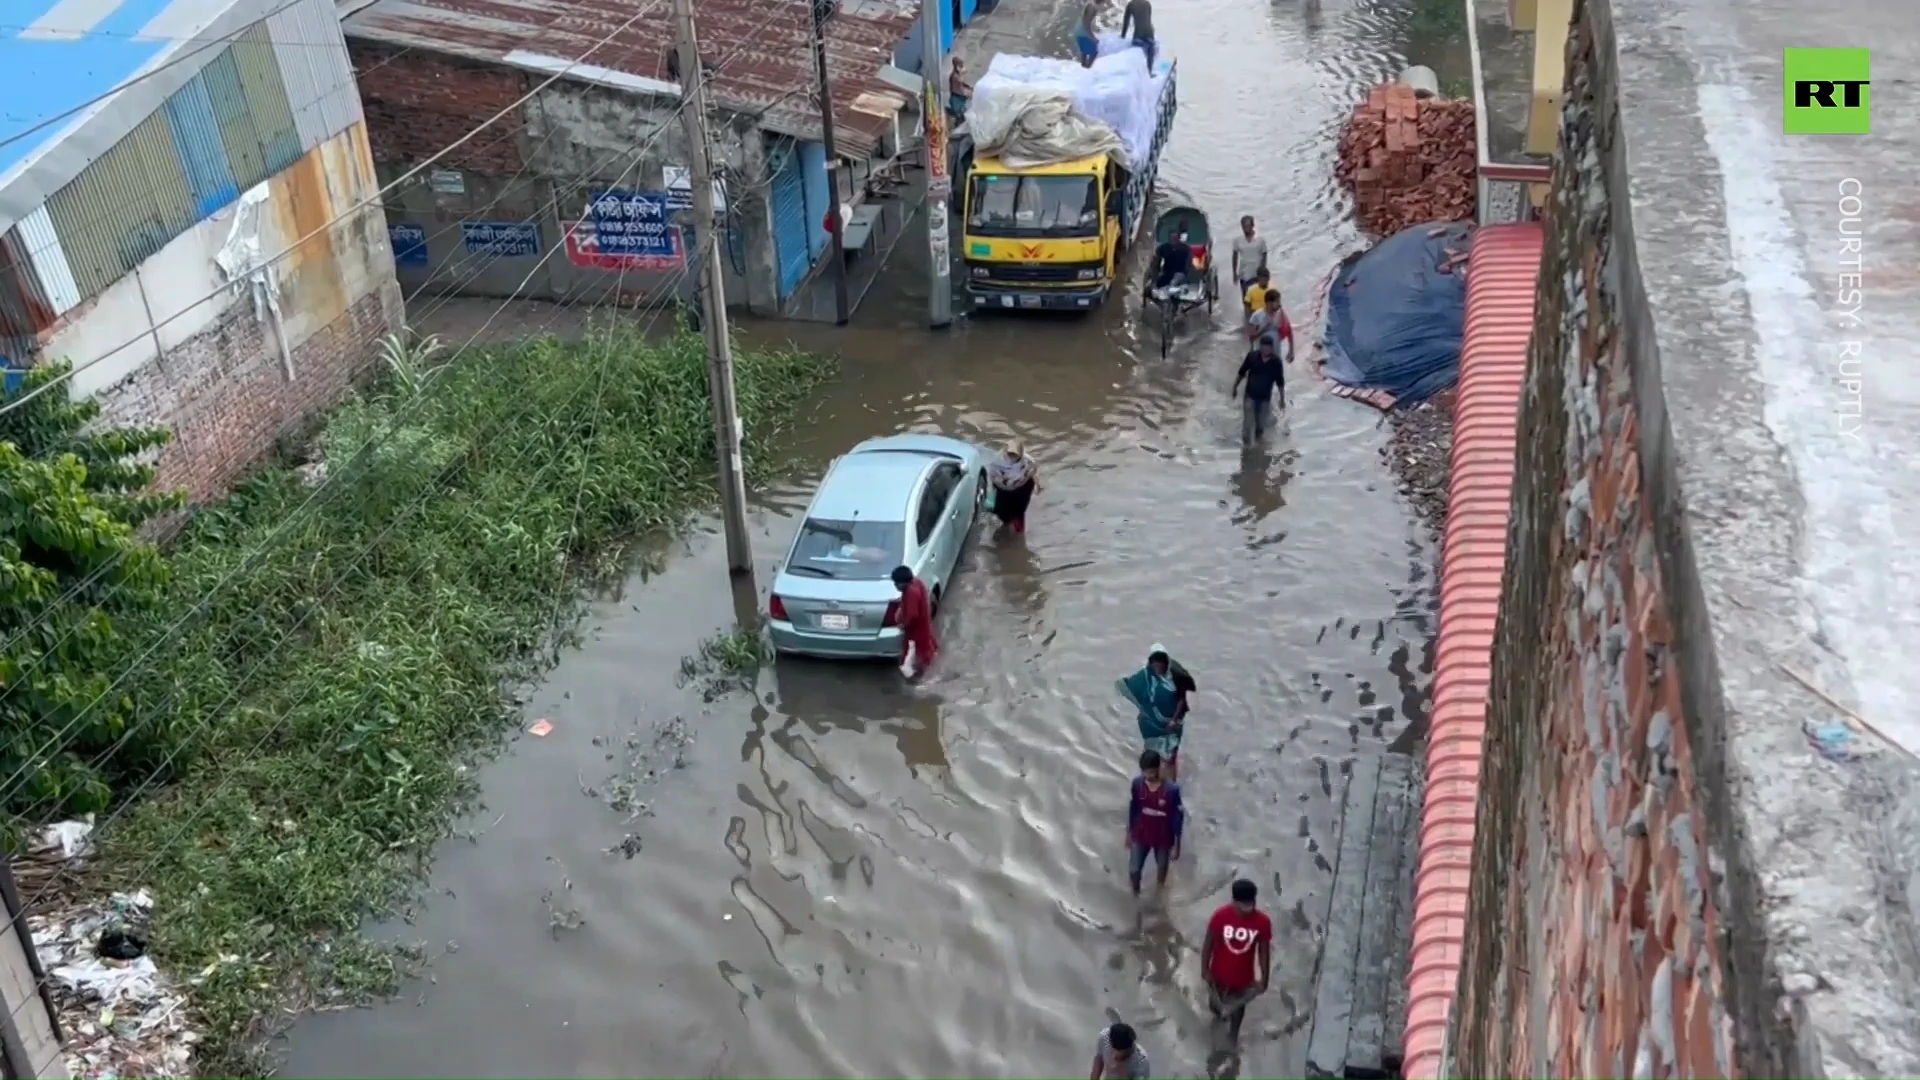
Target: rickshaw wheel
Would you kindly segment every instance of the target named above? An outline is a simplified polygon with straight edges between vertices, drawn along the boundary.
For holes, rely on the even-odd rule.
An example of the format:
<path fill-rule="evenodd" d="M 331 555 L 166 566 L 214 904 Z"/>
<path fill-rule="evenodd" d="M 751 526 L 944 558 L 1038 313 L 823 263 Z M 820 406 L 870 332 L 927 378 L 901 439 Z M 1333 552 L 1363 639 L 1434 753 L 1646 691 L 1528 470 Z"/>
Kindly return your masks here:
<path fill-rule="evenodd" d="M 1162 316 L 1161 355 L 1164 360 L 1169 354 L 1175 316 L 1173 304 L 1163 302 L 1161 306 Z"/>

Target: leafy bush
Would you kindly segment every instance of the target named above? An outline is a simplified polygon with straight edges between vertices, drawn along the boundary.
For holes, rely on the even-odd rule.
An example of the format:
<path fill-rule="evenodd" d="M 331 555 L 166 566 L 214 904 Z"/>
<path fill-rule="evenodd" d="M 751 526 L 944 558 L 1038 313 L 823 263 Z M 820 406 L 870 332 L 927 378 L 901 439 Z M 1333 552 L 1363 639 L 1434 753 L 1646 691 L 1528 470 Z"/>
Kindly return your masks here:
<path fill-rule="evenodd" d="M 64 364 L 45 364 L 27 373 L 14 410 L 0 415 L 0 643 L 0 775 L 11 842 L 19 819 L 104 810 L 117 772 L 148 756 L 152 735 L 129 724 L 132 702 L 115 682 L 123 645 L 116 620 L 154 604 L 167 580 L 166 562 L 137 529 L 156 514 L 179 505 L 178 496 L 148 492 L 155 471 L 141 460 L 171 437 L 165 429 L 98 427 L 99 404 L 72 400 L 58 381 L 70 368 Z"/>
<path fill-rule="evenodd" d="M 287 987 L 382 992 L 396 975 L 393 954 L 352 935 L 363 915 L 400 895 L 468 788 L 459 753 L 491 745 L 512 716 L 499 687 L 576 607 L 581 576 L 611 568 L 607 553 L 642 531 L 674 524 L 712 497 L 713 442 L 702 341 L 691 334 L 660 343 L 615 330 L 578 345 L 545 340 L 432 369 L 398 364 L 383 390 L 342 406 L 320 439 L 327 482 L 315 490 L 294 470 L 272 470 L 246 483 L 221 507 L 202 514 L 180 539 L 164 599 L 142 622 L 141 642 L 165 641 L 165 663 L 148 667 L 135 685 L 136 721 L 166 731 L 175 784 L 102 831 L 103 864 L 158 893 L 154 948 L 171 970 L 206 973 L 195 994 L 213 1053 L 243 1048 Z M 827 370 L 827 361 L 798 353 L 738 351 L 738 401 L 751 446 L 763 446 Z M 243 1069 L 241 1059 L 203 1061 L 203 1069 Z M 170 629 L 199 604 L 205 614 Z M 751 457 L 750 475 L 770 463 Z"/>

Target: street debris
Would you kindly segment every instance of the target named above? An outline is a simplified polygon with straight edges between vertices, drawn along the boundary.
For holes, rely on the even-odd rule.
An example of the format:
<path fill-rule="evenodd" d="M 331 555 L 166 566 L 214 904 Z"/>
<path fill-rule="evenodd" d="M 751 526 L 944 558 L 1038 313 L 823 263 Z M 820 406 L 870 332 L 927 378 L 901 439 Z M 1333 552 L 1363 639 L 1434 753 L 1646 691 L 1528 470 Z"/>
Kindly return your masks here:
<path fill-rule="evenodd" d="M 554 725 L 550 720 L 543 718 L 537 720 L 526 730 L 535 737 L 545 737 L 554 730 Z"/>
<path fill-rule="evenodd" d="M 683 718 L 676 716 L 655 724 L 649 736 L 637 730 L 629 733 L 616 751 L 610 739 L 596 735 L 593 740 L 595 745 L 607 748 L 606 760 L 621 762 L 598 787 L 581 784 L 582 794 L 604 801 L 606 807 L 624 816 L 622 824 L 627 825 L 641 818 L 654 816 L 650 804 L 640 797 L 641 790 L 656 781 L 661 773 L 681 769 L 687 766 L 687 752 L 696 737 Z M 630 859 L 639 848 L 639 840 L 630 834 L 624 840 L 608 849 L 608 853 L 621 853 Z"/>
<path fill-rule="evenodd" d="M 145 889 L 85 899 L 57 897 L 28 913 L 26 921 L 58 1014 L 69 1074 L 81 1080 L 168 1080 L 193 1076 L 192 1059 L 201 1035 L 190 1026 L 185 989 L 160 971 L 147 951 L 153 898 Z M 91 852 L 92 817 L 46 827 L 19 862 L 30 868 L 29 875 L 51 884 L 55 875 L 71 876 Z M 56 892 L 46 887 L 36 899 Z"/>
<path fill-rule="evenodd" d="M 1442 539 L 1446 525 L 1456 390 L 1447 389 L 1412 407 L 1392 409 L 1387 415 L 1392 437 L 1382 451 L 1404 497 L 1412 504 L 1434 540 Z"/>
<path fill-rule="evenodd" d="M 1395 83 L 1376 86 L 1354 111 L 1341 134 L 1335 176 L 1353 191 L 1357 219 L 1363 230 L 1377 237 L 1387 237 L 1409 226 L 1425 222 L 1466 221 L 1475 218 L 1477 158 L 1474 109 L 1471 101 L 1418 97 L 1412 87 Z"/>

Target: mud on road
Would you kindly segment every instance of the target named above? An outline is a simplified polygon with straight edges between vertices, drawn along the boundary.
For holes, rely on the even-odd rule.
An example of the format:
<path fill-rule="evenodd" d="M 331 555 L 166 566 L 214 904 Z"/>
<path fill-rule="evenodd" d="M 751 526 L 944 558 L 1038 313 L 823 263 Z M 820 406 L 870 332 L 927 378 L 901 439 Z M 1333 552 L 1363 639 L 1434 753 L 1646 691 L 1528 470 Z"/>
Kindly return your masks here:
<path fill-rule="evenodd" d="M 908 245 L 848 328 L 742 327 L 843 353 L 846 371 L 796 445 L 810 475 L 756 497 L 755 541 L 764 584 L 820 467 L 861 437 L 907 429 L 1026 441 L 1047 475 L 1024 539 L 978 534 L 944 610 L 942 663 L 924 684 L 908 688 L 892 670 L 780 661 L 749 692 L 715 695 L 676 685 L 681 660 L 763 598 L 732 596 L 711 527 L 679 543 L 594 610 L 587 637 L 526 706 L 555 725 L 485 770 L 486 807 L 441 852 L 414 922 L 389 931 L 433 946 L 432 972 L 392 1006 L 307 1018 L 291 1034 L 288 1076 L 1072 1075 L 1085 1068 L 1099 1026 L 1121 1016 L 1139 1028 L 1160 1075 L 1201 1075 L 1210 1049 L 1197 980 L 1197 936 L 1234 876 L 1253 877 L 1279 930 L 1274 991 L 1249 1014 L 1243 1073 L 1299 1076 L 1344 773 L 1418 722 L 1426 691 L 1432 603 L 1428 539 L 1379 458 L 1388 434 L 1370 408 L 1326 396 L 1296 373 L 1288 427 L 1267 447 L 1243 452 L 1230 384 L 1241 354 L 1237 312 L 1193 317 L 1165 361 L 1130 299 L 1088 319 L 966 320 L 941 336 L 924 332 L 923 276 Z M 1361 91 L 1396 71 L 1394 8 L 1329 0 L 1186 0 L 1157 12 L 1163 38 L 1182 61 L 1182 113 L 1162 172 L 1161 199 L 1199 204 L 1222 226 L 1252 212 L 1275 247 L 1283 290 L 1297 310 L 1337 258 L 1360 243 L 1331 174 L 1337 124 Z M 1112 686 L 1164 640 L 1202 684 L 1182 769 L 1193 823 L 1167 894 L 1136 904 L 1125 890 L 1123 827 L 1136 733 Z M 987 25 L 1005 41 L 1063 40 L 1060 12 L 1021 15 L 1021 0 L 1004 0 Z"/>

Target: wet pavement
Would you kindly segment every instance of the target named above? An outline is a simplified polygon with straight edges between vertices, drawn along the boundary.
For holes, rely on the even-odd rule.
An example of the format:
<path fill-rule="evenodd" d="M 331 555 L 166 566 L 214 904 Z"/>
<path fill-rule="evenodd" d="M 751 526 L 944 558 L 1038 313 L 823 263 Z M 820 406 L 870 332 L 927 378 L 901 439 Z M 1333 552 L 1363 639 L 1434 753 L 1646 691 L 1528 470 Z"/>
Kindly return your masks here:
<path fill-rule="evenodd" d="M 1161 1076 L 1205 1074 L 1211 1049 L 1198 982 L 1198 933 L 1236 875 L 1254 878 L 1279 931 L 1274 992 L 1251 1008 L 1245 1039 L 1244 1075 L 1300 1076 L 1345 770 L 1408 732 L 1428 683 L 1432 553 L 1377 455 L 1386 436 L 1373 409 L 1333 398 L 1296 372 L 1291 427 L 1266 450 L 1243 452 L 1229 386 L 1240 355 L 1237 310 L 1193 317 L 1167 360 L 1130 299 L 1088 319 L 979 319 L 927 334 L 911 242 L 847 329 L 780 324 L 741 329 L 842 352 L 847 369 L 797 439 L 809 477 L 858 438 L 907 428 L 1027 442 L 1045 474 L 1026 537 L 995 537 L 983 523 L 943 611 L 941 664 L 922 686 L 905 687 L 894 670 L 782 661 L 750 692 L 675 685 L 682 660 L 736 617 L 716 530 L 705 527 L 595 609 L 584 647 L 567 655 L 527 711 L 555 724 L 484 770 L 486 805 L 440 853 L 414 923 L 393 932 L 431 945 L 433 974 L 388 1006 L 305 1018 L 290 1035 L 287 1076 L 1072 1076 L 1086 1069 L 1099 1027 L 1116 1015 L 1137 1026 Z M 1161 201 L 1196 202 L 1222 226 L 1251 211 L 1274 243 L 1289 307 L 1304 314 L 1319 277 L 1358 240 L 1330 176 L 1335 129 L 1363 88 L 1394 73 L 1394 14 L 1364 3 L 1195 1 L 1163 4 L 1156 21 L 1182 63 L 1182 108 L 1162 177 Z M 1193 824 L 1166 895 L 1135 903 L 1124 885 L 1123 824 L 1136 732 L 1112 685 L 1164 640 L 1202 685 L 1182 769 Z M 805 481 L 758 495 L 754 529 L 763 583 L 810 489 Z M 442 331 L 483 304 L 444 307 Z M 995 25 L 1018 19 L 1021 0 L 1003 0 Z"/>

